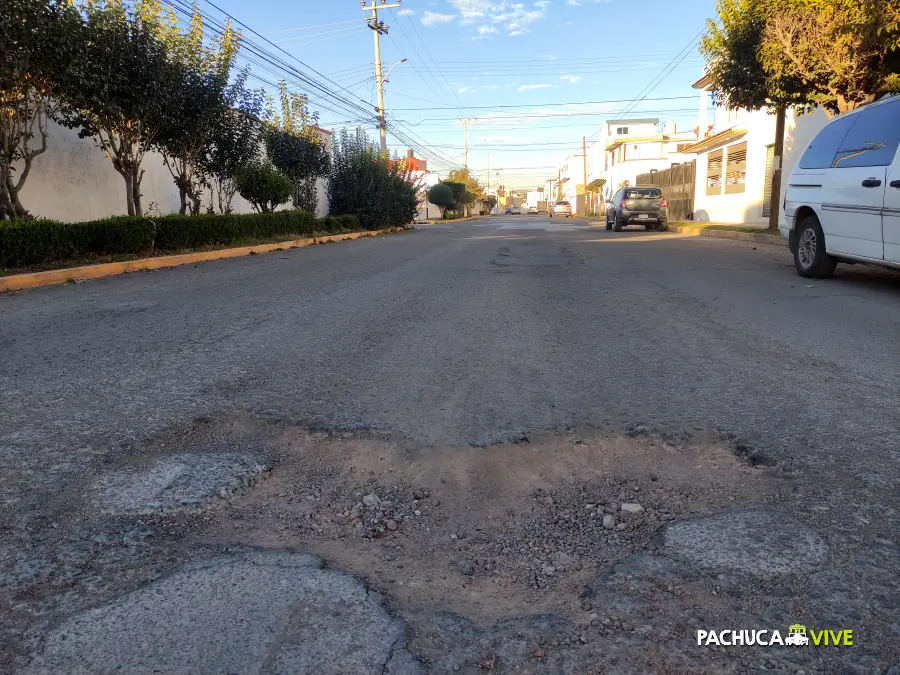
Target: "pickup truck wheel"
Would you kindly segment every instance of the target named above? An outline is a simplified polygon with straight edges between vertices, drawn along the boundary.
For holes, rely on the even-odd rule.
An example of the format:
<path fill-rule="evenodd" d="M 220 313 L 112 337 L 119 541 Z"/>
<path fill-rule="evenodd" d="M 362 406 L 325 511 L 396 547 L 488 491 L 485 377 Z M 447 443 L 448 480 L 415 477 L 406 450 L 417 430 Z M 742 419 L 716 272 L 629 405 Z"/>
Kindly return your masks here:
<path fill-rule="evenodd" d="M 800 276 L 806 278 L 826 278 L 831 276 L 835 269 L 837 261 L 826 252 L 824 235 L 817 217 L 810 214 L 799 223 L 797 231 L 797 245 L 794 255 L 795 267 Z"/>
<path fill-rule="evenodd" d="M 662 232 L 668 231 L 668 227 L 667 223 L 662 223 L 658 224 L 657 229 Z"/>

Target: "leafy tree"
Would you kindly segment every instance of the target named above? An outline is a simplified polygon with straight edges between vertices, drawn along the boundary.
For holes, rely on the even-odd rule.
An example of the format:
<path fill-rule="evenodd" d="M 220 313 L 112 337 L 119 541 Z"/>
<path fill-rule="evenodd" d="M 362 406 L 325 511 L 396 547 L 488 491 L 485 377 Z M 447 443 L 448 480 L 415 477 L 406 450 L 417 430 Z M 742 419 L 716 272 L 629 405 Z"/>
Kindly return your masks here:
<path fill-rule="evenodd" d="M 316 210 L 316 179 L 327 175 L 329 167 L 329 155 L 319 133 L 316 113 L 309 113 L 307 96 L 287 91 L 286 83 L 282 80 L 279 84 L 281 115 L 274 115 L 264 137 L 268 156 L 276 167 L 291 178 L 295 184 L 293 199 L 294 206 L 311 212 Z"/>
<path fill-rule="evenodd" d="M 803 95 L 810 103 L 821 106 L 829 113 L 844 113 L 889 93 L 900 92 L 900 4 L 895 0 L 778 0 L 768 14 L 759 57 L 765 71 L 776 82 L 789 81 L 800 82 Z"/>
<path fill-rule="evenodd" d="M 166 123 L 157 140 L 158 147 L 179 191 L 181 213 L 199 214 L 204 190 L 208 184 L 203 168 L 203 159 L 222 130 L 227 114 L 229 79 L 241 37 L 228 23 L 208 46 L 204 41 L 203 22 L 199 8 L 195 3 L 188 28 L 184 31 L 180 30 L 173 12 L 167 12 L 165 21 L 160 19 L 159 0 L 143 0 L 142 8 L 145 23 L 157 22 L 157 34 L 165 45 L 170 59 L 180 67 L 181 76 L 172 83 L 170 114 L 165 117 Z"/>
<path fill-rule="evenodd" d="M 439 208 L 443 217 L 447 209 L 452 208 L 456 203 L 452 189 L 444 183 L 437 183 L 428 190 L 427 197 L 429 202 Z"/>
<path fill-rule="evenodd" d="M 357 128 L 353 134 L 343 129 L 336 140 L 328 185 L 328 194 L 331 214 L 355 215 L 366 229 L 378 229 L 385 226 L 395 226 L 407 224 L 413 219 L 417 211 L 419 185 L 413 173 L 397 162 L 390 162 L 370 140 L 361 129 Z"/>
<path fill-rule="evenodd" d="M 290 200 L 293 189 L 293 183 L 290 178 L 286 176 L 268 162 L 253 161 L 239 169 L 235 177 L 236 190 L 259 212 L 268 213 L 275 211 L 277 207 L 286 203 Z"/>
<path fill-rule="evenodd" d="M 718 21 L 708 20 L 708 33 L 700 44 L 707 61 L 707 72 L 721 101 L 730 107 L 757 109 L 766 106 L 781 108 L 795 106 L 802 108 L 822 106 L 829 115 L 845 112 L 890 92 L 900 91 L 900 6 L 893 0 L 717 0 Z"/>
<path fill-rule="evenodd" d="M 598 178 L 588 183 L 587 187 L 587 191 L 593 193 L 601 192 L 606 183 L 606 179 L 602 178 Z"/>
<path fill-rule="evenodd" d="M 69 65 L 79 60 L 79 50 L 82 43 L 82 20 L 76 10 L 67 3 L 48 2 L 44 0 L 7 0 L 0 16 L 0 220 L 28 217 L 27 211 L 20 199 L 20 194 L 31 171 L 34 159 L 46 151 L 49 137 L 48 122 L 59 114 L 58 83 L 66 78 Z"/>
<path fill-rule="evenodd" d="M 496 207 L 498 201 L 496 195 L 487 195 L 482 198 L 482 201 L 486 207 L 488 211 L 494 210 L 492 209 Z"/>
<path fill-rule="evenodd" d="M 246 89 L 245 84 L 247 73 L 243 72 L 226 91 L 224 115 L 220 121 L 215 135 L 201 160 L 203 172 L 211 180 L 211 196 L 210 211 L 216 210 L 220 213 L 232 213 L 232 198 L 236 191 L 235 178 L 240 168 L 258 158 L 262 128 L 262 117 L 264 106 L 263 91 Z"/>
<path fill-rule="evenodd" d="M 170 59 L 164 44 L 157 36 L 158 27 L 139 20 L 143 6 L 140 2 L 134 9 L 128 9 L 121 0 L 86 3 L 84 54 L 72 68 L 72 72 L 62 85 L 64 97 L 73 109 L 65 117 L 65 124 L 80 129 L 79 136 L 93 138 L 98 147 L 103 150 L 125 182 L 127 211 L 129 215 L 142 215 L 141 184 L 144 173 L 141 165 L 147 150 L 158 143 L 162 131 L 170 124 L 175 100 L 172 92 L 177 91 L 183 76 L 183 68 Z"/>
<path fill-rule="evenodd" d="M 462 183 L 467 191 L 473 195 L 473 201 L 480 200 L 484 197 L 484 189 L 477 179 L 471 175 L 468 169 L 464 167 L 460 169 L 448 172 L 448 181 Z"/>

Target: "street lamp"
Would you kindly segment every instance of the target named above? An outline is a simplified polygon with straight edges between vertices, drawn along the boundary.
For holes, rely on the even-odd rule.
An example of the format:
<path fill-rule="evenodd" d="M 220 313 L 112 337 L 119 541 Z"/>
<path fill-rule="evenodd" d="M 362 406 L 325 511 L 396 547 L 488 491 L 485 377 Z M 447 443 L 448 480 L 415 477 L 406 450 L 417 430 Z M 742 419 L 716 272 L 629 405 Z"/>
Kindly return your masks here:
<path fill-rule="evenodd" d="M 407 58 L 402 59 L 391 66 L 387 73 L 384 77 L 382 81 L 383 83 L 387 83 L 389 81 L 388 79 L 393 69 L 398 65 L 407 61 Z"/>

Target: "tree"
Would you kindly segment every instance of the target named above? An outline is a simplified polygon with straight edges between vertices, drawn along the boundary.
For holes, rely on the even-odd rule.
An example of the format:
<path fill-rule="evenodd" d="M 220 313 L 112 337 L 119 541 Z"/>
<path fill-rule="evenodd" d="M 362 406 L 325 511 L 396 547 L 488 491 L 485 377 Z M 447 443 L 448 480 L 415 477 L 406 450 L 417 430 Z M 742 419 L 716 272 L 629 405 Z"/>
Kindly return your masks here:
<path fill-rule="evenodd" d="M 329 167 L 329 155 L 319 133 L 316 113 L 309 113 L 307 96 L 287 91 L 286 83 L 282 80 L 279 84 L 281 115 L 273 115 L 264 136 L 268 155 L 274 166 L 293 179 L 295 186 L 293 197 L 294 207 L 314 212 L 316 208 L 316 179 L 327 174 Z"/>
<path fill-rule="evenodd" d="M 428 201 L 436 206 L 440 209 L 442 217 L 448 208 L 452 208 L 456 204 L 453 192 L 450 187 L 443 183 L 438 183 L 430 188 L 427 193 Z"/>
<path fill-rule="evenodd" d="M 809 103 L 820 106 L 830 114 L 847 112 L 889 93 L 900 92 L 900 5 L 894 0 L 778 0 L 768 14 L 759 53 L 759 57 L 764 70 L 776 83 L 786 81 L 799 82 L 802 94 Z"/>
<path fill-rule="evenodd" d="M 216 210 L 220 213 L 232 213 L 232 198 L 236 191 L 235 178 L 240 168 L 257 159 L 259 154 L 264 100 L 263 92 L 259 90 L 253 91 L 246 89 L 245 84 L 247 75 L 246 71 L 239 75 L 235 82 L 227 89 L 225 97 L 225 110 L 215 135 L 201 160 L 202 171 L 211 180 L 211 196 L 210 211 Z"/>
<path fill-rule="evenodd" d="M 448 172 L 448 181 L 462 183 L 467 191 L 472 194 L 475 200 L 481 200 L 484 196 L 484 191 L 483 187 L 476 178 L 471 175 L 467 167 Z"/>
<path fill-rule="evenodd" d="M 61 86 L 65 99 L 72 109 L 64 118 L 65 125 L 80 129 L 79 137 L 93 138 L 98 147 L 103 150 L 125 182 L 127 211 L 129 215 L 142 215 L 141 184 L 144 173 L 141 165 L 146 152 L 158 142 L 161 132 L 171 121 L 174 100 L 173 91 L 177 91 L 184 70 L 169 58 L 164 43 L 156 36 L 157 27 L 140 19 L 143 4 L 139 2 L 133 10 L 128 10 L 121 0 L 108 0 L 104 2 L 91 2 L 86 5 L 84 29 L 84 55 L 73 67 L 70 75 Z"/>
<path fill-rule="evenodd" d="M 802 109 L 820 106 L 830 115 L 846 112 L 887 93 L 900 91 L 900 10 L 895 0 L 717 0 L 718 21 L 708 20 L 708 33 L 700 44 L 707 61 L 707 71 L 720 101 L 732 108 L 758 109 L 766 106 L 781 108 L 797 106 Z"/>
<path fill-rule="evenodd" d="M 397 162 L 390 162 L 359 128 L 353 133 L 343 129 L 334 144 L 334 152 L 328 184 L 328 195 L 331 214 L 351 214 L 357 216 L 363 227 L 372 230 L 387 226 L 397 226 L 409 223 L 417 212 L 419 184 L 413 173 Z"/>
<path fill-rule="evenodd" d="M 259 212 L 268 213 L 275 211 L 277 207 L 288 202 L 293 191 L 293 183 L 290 178 L 286 176 L 268 162 L 254 161 L 240 168 L 235 177 L 236 190 Z"/>
<path fill-rule="evenodd" d="M 47 150 L 49 137 L 48 122 L 59 114 L 58 83 L 66 78 L 69 65 L 79 60 L 82 20 L 76 10 L 67 3 L 50 3 L 45 0 L 7 0 L 4 10 L 0 13 L 0 220 L 25 218 L 28 214 L 19 196 L 32 169 L 34 159 Z"/>
<path fill-rule="evenodd" d="M 493 210 L 496 206 L 498 201 L 496 195 L 487 195 L 482 198 L 482 201 L 486 207 L 488 211 Z"/>
<path fill-rule="evenodd" d="M 203 167 L 203 159 L 226 123 L 227 114 L 229 79 L 240 41 L 240 35 L 227 23 L 208 46 L 204 43 L 203 20 L 198 7 L 194 5 L 189 26 L 185 31 L 181 30 L 172 11 L 168 12 L 166 21 L 161 21 L 157 9 L 159 0 L 144 0 L 142 7 L 145 24 L 158 26 L 157 35 L 165 45 L 170 59 L 180 68 L 180 77 L 175 80 L 170 95 L 171 107 L 157 141 L 157 145 L 179 191 L 180 201 L 180 213 L 200 213 L 203 193 L 208 184 Z"/>

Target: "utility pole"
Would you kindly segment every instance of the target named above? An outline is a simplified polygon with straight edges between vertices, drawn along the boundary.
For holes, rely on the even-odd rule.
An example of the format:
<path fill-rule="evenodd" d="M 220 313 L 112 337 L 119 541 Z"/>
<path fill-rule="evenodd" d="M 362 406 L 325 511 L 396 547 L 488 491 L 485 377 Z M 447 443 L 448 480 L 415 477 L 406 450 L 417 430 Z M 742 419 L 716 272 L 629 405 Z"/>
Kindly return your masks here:
<path fill-rule="evenodd" d="M 464 134 L 464 167 L 468 169 L 468 146 L 467 137 L 468 119 L 463 120 Z"/>
<path fill-rule="evenodd" d="M 582 148 L 584 184 L 583 187 L 583 199 L 584 215 L 588 215 L 588 199 L 587 180 L 588 176 L 587 169 L 586 141 L 586 137 L 583 136 L 582 141 Z"/>
<path fill-rule="evenodd" d="M 379 129 L 380 147 L 383 154 L 387 153 L 385 112 L 384 101 L 382 65 L 380 51 L 380 34 L 388 34 L 388 26 L 382 22 L 379 22 L 377 13 L 379 9 L 397 8 L 401 6 L 400 2 L 390 5 L 384 4 L 386 0 L 381 0 L 381 5 L 376 4 L 376 0 L 371 0 L 371 5 L 367 6 L 364 0 L 360 1 L 363 11 L 370 11 L 372 15 L 366 19 L 367 25 L 373 30 L 375 54 L 375 76 L 378 100 L 377 116 Z"/>

